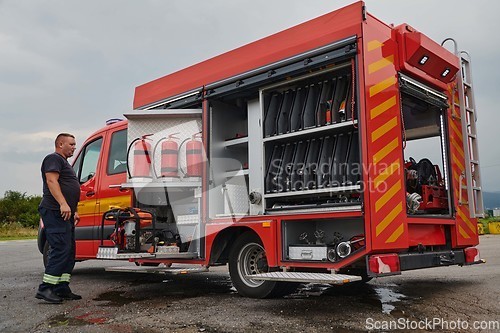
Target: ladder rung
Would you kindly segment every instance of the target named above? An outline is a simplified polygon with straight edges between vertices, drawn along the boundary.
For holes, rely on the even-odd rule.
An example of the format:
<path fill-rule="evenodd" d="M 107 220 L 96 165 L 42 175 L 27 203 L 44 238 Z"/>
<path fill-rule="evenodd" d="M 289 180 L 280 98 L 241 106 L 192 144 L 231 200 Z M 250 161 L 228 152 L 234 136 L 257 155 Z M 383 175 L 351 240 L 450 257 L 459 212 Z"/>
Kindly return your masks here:
<path fill-rule="evenodd" d="M 472 85 L 471 84 L 467 82 L 463 82 L 464 86 L 468 88 L 472 88 Z"/>
<path fill-rule="evenodd" d="M 470 108 L 466 108 L 467 111 L 471 113 L 474 113 L 474 109 Z"/>
<path fill-rule="evenodd" d="M 471 138 L 476 139 L 477 137 L 478 136 L 474 134 L 470 134 L 469 132 L 468 136 Z"/>
<path fill-rule="evenodd" d="M 481 191 L 481 187 L 472 187 L 473 190 L 477 191 Z"/>
<path fill-rule="evenodd" d="M 477 160 L 471 160 L 470 162 L 476 165 L 479 165 L 479 161 Z"/>

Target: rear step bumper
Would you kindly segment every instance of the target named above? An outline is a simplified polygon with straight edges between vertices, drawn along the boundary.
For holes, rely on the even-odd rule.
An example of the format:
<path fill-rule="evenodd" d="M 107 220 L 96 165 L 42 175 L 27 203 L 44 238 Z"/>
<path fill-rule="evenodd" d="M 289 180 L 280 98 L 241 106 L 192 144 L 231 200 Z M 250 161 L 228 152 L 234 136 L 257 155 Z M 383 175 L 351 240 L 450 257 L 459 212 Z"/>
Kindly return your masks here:
<path fill-rule="evenodd" d="M 266 273 L 251 275 L 247 275 L 246 278 L 254 280 L 265 281 L 280 281 L 289 282 L 312 283 L 332 284 L 336 285 L 340 285 L 348 283 L 357 281 L 361 281 L 362 277 L 358 276 L 339 274 L 315 273 L 291 272 L 270 272 Z"/>
<path fill-rule="evenodd" d="M 402 271 L 426 268 L 439 267 L 454 265 L 467 265 L 484 263 L 484 261 L 479 259 L 479 260 L 472 262 L 467 262 L 464 250 L 453 250 L 451 251 L 444 251 L 428 253 L 399 254 L 399 258 Z"/>

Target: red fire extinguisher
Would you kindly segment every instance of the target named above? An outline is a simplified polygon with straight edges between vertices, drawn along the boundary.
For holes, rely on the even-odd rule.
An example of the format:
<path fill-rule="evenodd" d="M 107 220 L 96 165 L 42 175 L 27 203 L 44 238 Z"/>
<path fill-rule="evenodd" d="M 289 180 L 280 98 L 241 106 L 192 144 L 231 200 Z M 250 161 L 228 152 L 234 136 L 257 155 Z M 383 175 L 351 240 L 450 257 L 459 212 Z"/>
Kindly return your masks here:
<path fill-rule="evenodd" d="M 187 169 L 186 176 L 191 177 L 201 177 L 202 173 L 202 150 L 203 146 L 201 141 L 196 139 L 201 138 L 201 132 L 194 134 L 191 138 L 191 140 L 187 142 L 186 147 L 186 159 Z"/>
<path fill-rule="evenodd" d="M 178 153 L 179 147 L 177 141 L 179 138 L 175 136 L 180 133 L 175 133 L 170 135 L 162 141 L 161 150 L 161 177 L 178 177 Z"/>
<path fill-rule="evenodd" d="M 151 153 L 151 144 L 146 140 L 152 140 L 147 138 L 153 134 L 148 134 L 134 140 L 129 147 L 127 155 L 127 162 L 129 159 L 128 157 L 132 146 L 134 150 L 133 154 L 134 162 L 134 166 L 133 171 L 131 176 L 129 171 L 129 176 L 134 177 L 151 177 L 151 166 L 152 162 Z M 127 169 L 130 170 L 130 168 Z"/>

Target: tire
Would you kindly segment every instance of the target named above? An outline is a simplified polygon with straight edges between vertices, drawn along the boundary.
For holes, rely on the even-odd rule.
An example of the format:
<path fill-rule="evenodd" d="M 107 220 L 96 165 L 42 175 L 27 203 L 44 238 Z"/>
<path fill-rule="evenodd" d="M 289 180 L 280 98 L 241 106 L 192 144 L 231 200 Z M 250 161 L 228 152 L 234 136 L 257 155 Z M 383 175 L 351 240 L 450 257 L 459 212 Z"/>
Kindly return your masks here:
<path fill-rule="evenodd" d="M 44 268 L 46 268 L 48 261 L 48 255 L 49 249 L 50 247 L 48 242 L 46 240 L 43 249 L 43 260 Z"/>
<path fill-rule="evenodd" d="M 260 238 L 252 232 L 247 232 L 238 237 L 231 249 L 229 260 L 229 271 L 232 283 L 240 295 L 252 298 L 267 298 L 282 297 L 295 291 L 299 284 L 295 283 L 271 281 L 260 281 L 247 278 L 246 275 L 249 275 L 269 272 L 265 251 L 262 245 Z"/>

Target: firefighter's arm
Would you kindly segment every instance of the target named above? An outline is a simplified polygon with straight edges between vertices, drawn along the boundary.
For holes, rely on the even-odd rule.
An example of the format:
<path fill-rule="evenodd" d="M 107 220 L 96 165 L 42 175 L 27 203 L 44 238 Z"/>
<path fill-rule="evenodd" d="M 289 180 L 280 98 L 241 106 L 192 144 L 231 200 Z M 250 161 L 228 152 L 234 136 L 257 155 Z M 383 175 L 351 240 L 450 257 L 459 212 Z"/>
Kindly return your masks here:
<path fill-rule="evenodd" d="M 47 182 L 48 187 L 50 192 L 57 202 L 59 203 L 60 207 L 61 216 L 62 216 L 64 220 L 69 220 L 71 216 L 71 210 L 65 199 L 63 195 L 58 181 L 59 177 L 59 173 L 55 172 L 47 172 L 45 174 Z"/>

